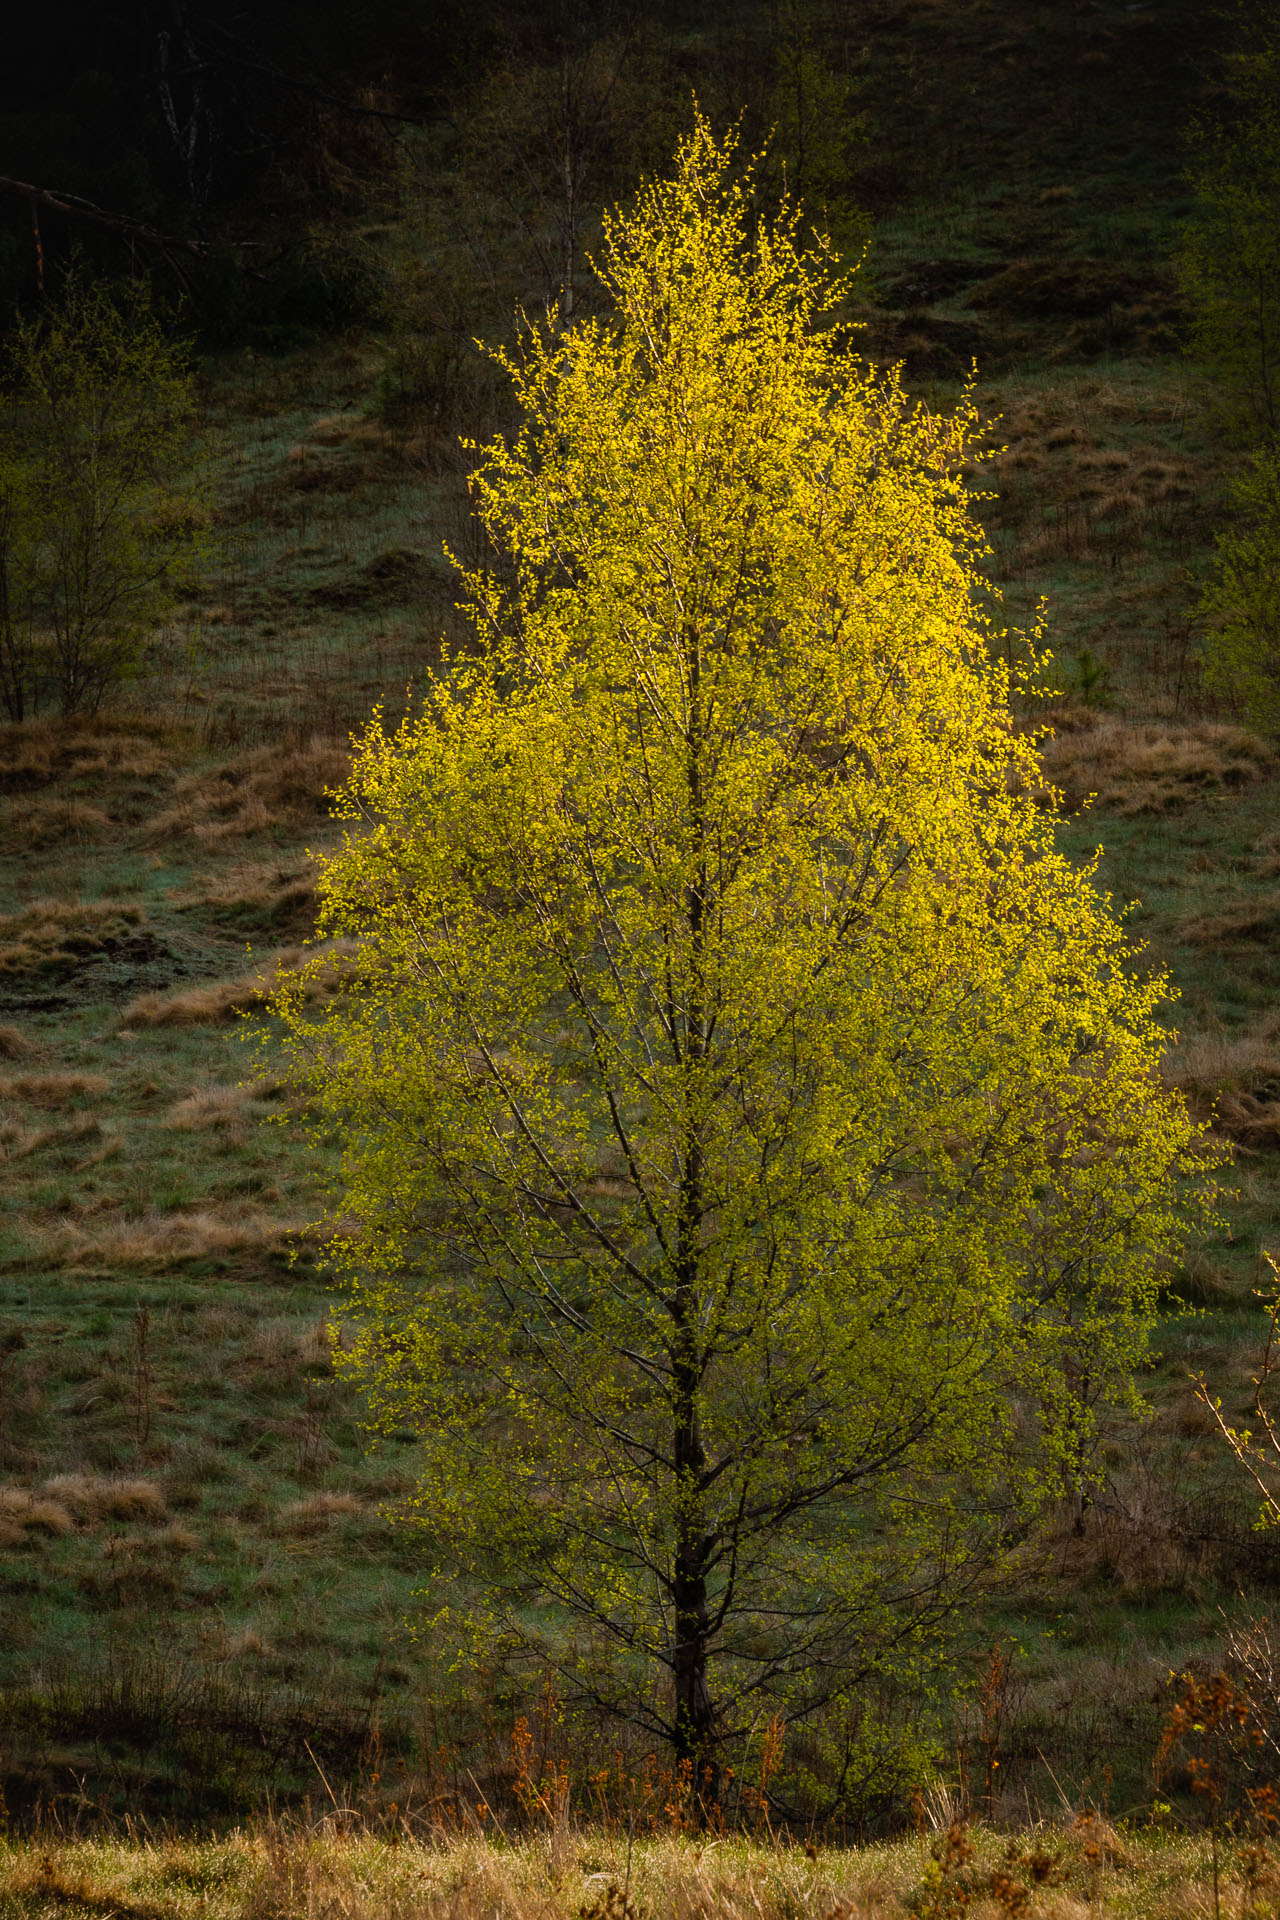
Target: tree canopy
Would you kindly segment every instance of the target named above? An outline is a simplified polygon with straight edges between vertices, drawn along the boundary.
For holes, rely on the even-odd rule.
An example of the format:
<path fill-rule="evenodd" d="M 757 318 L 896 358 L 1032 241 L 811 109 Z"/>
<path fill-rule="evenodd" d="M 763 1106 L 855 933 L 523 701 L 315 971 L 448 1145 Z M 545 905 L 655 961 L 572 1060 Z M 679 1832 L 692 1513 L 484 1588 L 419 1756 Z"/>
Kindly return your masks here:
<path fill-rule="evenodd" d="M 1031 741 L 1009 717 L 1017 672 L 995 656 L 964 472 L 978 424 L 971 404 L 941 418 L 856 359 L 839 316 L 847 285 L 793 209 L 761 222 L 729 148 L 700 123 L 665 178 L 608 221 L 599 273 L 612 310 L 598 321 L 533 328 L 506 365 L 524 414 L 518 434 L 481 448 L 473 488 L 497 560 L 464 575 L 474 639 L 401 728 L 365 734 L 344 801 L 351 830 L 322 867 L 323 928 L 359 942 L 354 987 L 318 1010 L 302 985 L 282 1002 L 292 1048 L 346 1144 L 343 1253 L 352 1283 L 354 1369 L 375 1426 L 418 1433 L 416 1497 L 441 1634 L 460 1648 L 474 1632 L 554 1662 L 575 1697 L 641 1721 L 713 1792 L 718 1754 L 760 1713 L 838 1712 L 860 1680 L 940 1618 L 974 1568 L 1075 1471 L 1098 1395 L 1127 1388 L 1156 1296 L 1159 1259 L 1183 1233 L 1195 1129 L 1156 1073 L 1164 979 L 1132 969 L 1124 930 L 1091 878 L 1055 852 Z"/>

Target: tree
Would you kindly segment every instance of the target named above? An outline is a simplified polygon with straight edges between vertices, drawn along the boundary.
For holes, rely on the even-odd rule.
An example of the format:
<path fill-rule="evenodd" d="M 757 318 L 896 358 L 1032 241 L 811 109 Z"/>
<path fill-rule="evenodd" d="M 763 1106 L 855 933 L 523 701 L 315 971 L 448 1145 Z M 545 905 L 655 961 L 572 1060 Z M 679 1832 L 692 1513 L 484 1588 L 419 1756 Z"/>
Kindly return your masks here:
<path fill-rule="evenodd" d="M 9 346 L 9 388 L 0 422 L 0 698 L 11 719 L 22 720 L 55 698 L 64 714 L 96 708 L 107 688 L 137 662 L 142 645 L 169 606 L 173 572 L 192 545 L 200 514 L 198 490 L 175 475 L 186 448 L 194 393 L 181 348 L 167 339 L 141 292 L 123 306 L 107 292 L 71 278 L 61 305 L 17 327 Z"/>
<path fill-rule="evenodd" d="M 1280 49 L 1265 40 L 1234 55 L 1225 78 L 1229 113 L 1196 127 L 1190 181 L 1198 202 L 1183 239 L 1177 263 L 1181 287 L 1191 314 L 1193 348 L 1215 377 L 1215 397 L 1234 429 L 1248 439 L 1268 441 L 1280 434 L 1280 98 Z"/>
<path fill-rule="evenodd" d="M 1157 1257 L 1177 1238 L 1194 1129 L 1155 1074 L 1163 980 L 1131 974 L 1124 935 L 1089 879 L 1054 853 L 1029 743 L 1009 723 L 1010 672 L 991 662 L 962 469 L 973 416 L 933 417 L 850 358 L 835 320 L 845 283 L 797 237 L 798 215 L 758 225 L 722 145 L 700 123 L 665 179 L 607 222 L 601 276 L 613 317 L 529 334 L 506 365 L 524 412 L 518 435 L 485 447 L 473 486 L 502 568 L 464 576 L 475 641 L 399 730 L 365 735 L 345 798 L 351 830 L 322 870 L 323 925 L 362 942 L 357 987 L 319 1013 L 285 994 L 286 1040 L 346 1143 L 343 1252 L 354 1291 L 352 1366 L 376 1429 L 415 1428 L 421 1472 L 412 1510 L 429 1546 L 442 1632 L 472 1628 L 552 1660 L 576 1697 L 657 1733 L 711 1794 L 719 1756 L 760 1712 L 794 1718 L 831 1706 L 939 1619 L 983 1557 L 1060 1484 L 1099 1381 L 1125 1389 L 1155 1297 Z"/>
<path fill-rule="evenodd" d="M 1218 535 L 1214 567 L 1198 607 L 1207 627 L 1205 666 L 1208 683 L 1238 701 L 1252 722 L 1274 731 L 1280 722 L 1280 372 L 1280 51 L 1267 32 L 1233 56 L 1227 75 L 1228 114 L 1198 127 L 1192 179 L 1198 202 L 1179 256 L 1179 275 L 1192 318 L 1192 346 L 1213 379 L 1212 402 L 1234 438 L 1250 449 L 1229 490 L 1231 521 Z"/>
<path fill-rule="evenodd" d="M 1214 572 L 1201 594 L 1200 611 L 1209 626 L 1204 673 L 1209 683 L 1239 702 L 1253 724 L 1280 734 L 1280 444 L 1273 442 L 1253 451 L 1231 487 L 1233 522 L 1217 534 Z"/>

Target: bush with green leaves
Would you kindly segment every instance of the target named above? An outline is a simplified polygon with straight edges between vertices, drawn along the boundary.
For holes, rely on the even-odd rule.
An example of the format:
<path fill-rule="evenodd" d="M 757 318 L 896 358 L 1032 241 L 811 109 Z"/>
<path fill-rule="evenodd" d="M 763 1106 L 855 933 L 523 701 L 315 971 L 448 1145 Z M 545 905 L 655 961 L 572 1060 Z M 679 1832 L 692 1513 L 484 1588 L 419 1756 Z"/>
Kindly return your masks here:
<path fill-rule="evenodd" d="M 179 570 L 192 551 L 203 514 L 198 489 L 181 471 L 195 399 L 184 349 L 168 337 L 142 290 L 121 298 L 80 278 L 71 277 L 58 304 L 16 327 L 8 343 L 6 388 L 0 418 L 0 701 L 11 720 L 21 721 L 52 705 L 65 713 L 97 710 L 106 691 L 138 665 L 148 641 L 168 611 Z"/>

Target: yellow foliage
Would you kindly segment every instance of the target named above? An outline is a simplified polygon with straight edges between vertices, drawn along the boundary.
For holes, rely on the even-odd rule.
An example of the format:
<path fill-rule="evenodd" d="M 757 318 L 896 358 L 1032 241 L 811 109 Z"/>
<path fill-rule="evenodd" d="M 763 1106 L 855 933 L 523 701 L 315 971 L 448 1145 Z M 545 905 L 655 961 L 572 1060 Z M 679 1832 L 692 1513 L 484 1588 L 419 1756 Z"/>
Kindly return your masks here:
<path fill-rule="evenodd" d="M 849 356 L 837 318 L 844 285 L 790 216 L 757 228 L 724 148 L 700 124 L 665 180 L 608 223 L 601 272 L 612 318 L 533 331 L 507 367 L 524 414 L 519 432 L 482 449 L 473 492 L 502 566 L 464 575 L 476 640 L 412 721 L 363 739 L 347 791 L 348 838 L 321 866 L 322 927 L 359 940 L 360 983 L 321 1009 L 287 986 L 281 999 L 299 1064 L 350 1146 L 344 1194 L 358 1329 L 352 1359 L 379 1425 L 418 1427 L 424 1471 L 417 1506 L 440 1573 L 441 1634 L 472 1620 L 523 1647 L 548 1642 L 592 1699 L 636 1711 L 697 1769 L 712 1768 L 718 1733 L 756 1712 L 800 1712 L 941 1616 L 959 1579 L 1064 1475 L 1085 1471 L 1091 1402 L 1128 1381 L 1155 1297 L 1157 1260 L 1181 1235 L 1179 1185 L 1197 1150 L 1183 1100 L 1159 1080 L 1161 978 L 1132 976 L 1123 930 L 1092 882 L 1055 853 L 1031 743 L 1010 725 L 1011 670 L 992 661 L 962 469 L 973 459 L 973 408 L 939 418 Z"/>

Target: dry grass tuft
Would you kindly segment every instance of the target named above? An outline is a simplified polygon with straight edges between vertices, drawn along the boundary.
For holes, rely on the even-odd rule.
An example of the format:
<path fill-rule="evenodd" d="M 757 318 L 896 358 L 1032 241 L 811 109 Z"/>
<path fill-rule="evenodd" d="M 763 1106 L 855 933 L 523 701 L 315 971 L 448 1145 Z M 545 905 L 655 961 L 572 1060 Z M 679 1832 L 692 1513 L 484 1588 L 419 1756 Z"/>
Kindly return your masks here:
<path fill-rule="evenodd" d="M 114 720 L 107 716 L 72 721 L 61 717 L 0 726 L 0 791 L 19 792 L 61 781 L 101 776 L 111 779 L 150 779 L 169 772 L 173 764 L 173 752 L 163 744 L 170 729 L 163 722 L 127 715 Z"/>
<path fill-rule="evenodd" d="M 114 950 L 119 943 L 135 937 L 144 917 L 141 908 L 113 903 L 71 903 L 50 899 L 33 902 L 18 913 L 0 916 L 0 977 L 64 972 L 97 954 Z"/>
<path fill-rule="evenodd" d="M 168 895 L 177 907 L 197 911 L 212 921 L 234 925 L 310 932 L 314 925 L 316 905 L 314 862 L 304 859 L 240 862 L 233 870 L 204 877 Z"/>
<path fill-rule="evenodd" d="M 1237 941 L 1273 941 L 1280 937 L 1280 894 L 1262 895 L 1242 899 L 1214 913 L 1195 916 L 1179 926 L 1179 937 L 1189 945 L 1214 946 Z"/>
<path fill-rule="evenodd" d="M 279 1522 L 282 1532 L 301 1537 L 313 1536 L 327 1531 L 334 1523 L 347 1519 L 367 1517 L 367 1509 L 356 1497 L 345 1493 L 320 1493 L 292 1503 L 281 1511 Z"/>
<path fill-rule="evenodd" d="M 1193 1115 L 1224 1137 L 1249 1149 L 1280 1149 L 1280 1020 L 1274 1020 L 1253 1034 L 1235 1035 L 1214 1031 L 1186 1036 L 1165 1054 L 1162 1069 L 1167 1084 L 1183 1090 Z"/>
<path fill-rule="evenodd" d="M 1212 723 L 1132 725 L 1092 709 L 1066 708 L 1047 716 L 1054 735 L 1045 741 L 1040 755 L 1047 783 L 1059 793 L 1065 810 L 1074 811 L 1094 797 L 1099 807 L 1123 815 L 1161 811 L 1184 804 L 1208 790 L 1236 788 L 1264 778 L 1274 770 L 1274 754 L 1263 740 L 1242 728 Z"/>
<path fill-rule="evenodd" d="M 25 1038 L 19 1030 L 12 1026 L 2 1026 L 0 1030 L 0 1059 L 10 1060 L 28 1057 L 37 1051 L 34 1044 Z"/>
<path fill-rule="evenodd" d="M 574 1920 L 630 1920 L 647 1915 L 673 1920 L 900 1920 L 904 1912 L 972 1913 L 975 1920 L 1017 1910 L 1031 1920 L 1165 1920 L 1209 1912 L 1209 1843 L 1205 1834 L 1147 1834 L 1123 1844 L 1107 1821 L 1085 1814 L 1071 1826 L 1040 1824 L 1015 1837 L 1012 1864 L 1033 1854 L 1055 1863 L 1065 1880 L 1038 1885 L 1033 1871 L 1017 1904 L 972 1896 L 965 1876 L 939 1887 L 927 1836 L 860 1846 L 806 1847 L 731 1833 L 637 1838 L 563 1822 L 536 1834 L 488 1838 L 467 1821 L 377 1816 L 378 1833 L 346 1806 L 302 1827 L 260 1819 L 217 1840 L 155 1835 L 145 1830 L 89 1840 L 56 1829 L 25 1840 L 0 1836 L 0 1882 L 25 1920 L 50 1920 L 55 1911 L 91 1912 L 124 1920 Z M 1009 1855 L 1010 1834 L 973 1826 L 968 1832 L 980 1869 L 996 1868 Z M 263 1650 L 260 1635 L 250 1627 L 219 1649 L 222 1658 Z M 1222 1863 L 1232 1880 L 1223 1911 L 1236 1911 L 1233 1859 Z"/>
<path fill-rule="evenodd" d="M 140 1522 L 158 1522 L 168 1518 L 168 1506 L 162 1490 L 155 1482 L 144 1478 L 69 1473 L 46 1480 L 42 1490 L 44 1496 L 54 1500 L 82 1523 L 91 1525 L 104 1519 Z"/>
<path fill-rule="evenodd" d="M 0 824 L 0 831 L 9 838 L 11 844 L 39 850 L 72 841 L 101 841 L 112 832 L 112 820 L 101 808 L 78 800 L 49 796 L 12 802 L 4 811 Z"/>
<path fill-rule="evenodd" d="M 11 1123 L 0 1125 L 0 1161 L 25 1159 L 50 1147 L 62 1147 L 97 1137 L 101 1131 L 99 1120 L 91 1115 L 79 1115 L 67 1123 L 28 1130 Z"/>
<path fill-rule="evenodd" d="M 108 1091 L 110 1083 L 104 1076 L 93 1074 L 57 1072 L 37 1075 L 0 1076 L 0 1099 L 20 1102 L 50 1110 L 64 1109 L 80 1099 L 100 1096 Z"/>
<path fill-rule="evenodd" d="M 247 837 L 300 828 L 328 812 L 327 794 L 344 781 L 350 765 L 350 742 L 316 734 L 302 743 L 262 748 L 239 757 L 215 769 L 186 776 L 175 788 L 173 803 L 150 823 L 148 837 L 153 840 L 190 836 L 210 850 Z"/>
<path fill-rule="evenodd" d="M 166 1116 L 164 1124 L 172 1130 L 189 1132 L 239 1128 L 243 1121 L 245 1109 L 254 1096 L 250 1089 L 235 1085 L 220 1085 L 201 1088 L 175 1103 Z"/>
<path fill-rule="evenodd" d="M 253 1208 L 230 1215 L 206 1209 L 183 1212 L 151 1212 L 137 1217 L 85 1225 L 69 1219 L 37 1236 L 43 1257 L 68 1270 L 140 1268 L 150 1271 L 166 1265 L 240 1254 L 264 1256 L 281 1252 L 305 1232 L 305 1222 L 275 1218 Z"/>
<path fill-rule="evenodd" d="M 55 1499 L 16 1487 L 0 1487 L 0 1549 L 20 1544 L 34 1531 L 55 1537 L 70 1532 L 73 1523 L 65 1504 Z"/>
<path fill-rule="evenodd" d="M 124 1009 L 120 1024 L 125 1028 L 217 1024 L 267 1007 L 282 987 L 305 972 L 305 991 L 308 1001 L 317 1001 L 344 988 L 359 970 L 358 948 L 354 942 L 340 941 L 315 949 L 293 947 L 281 949 L 257 968 L 231 980 L 165 993 L 143 994 Z"/>

